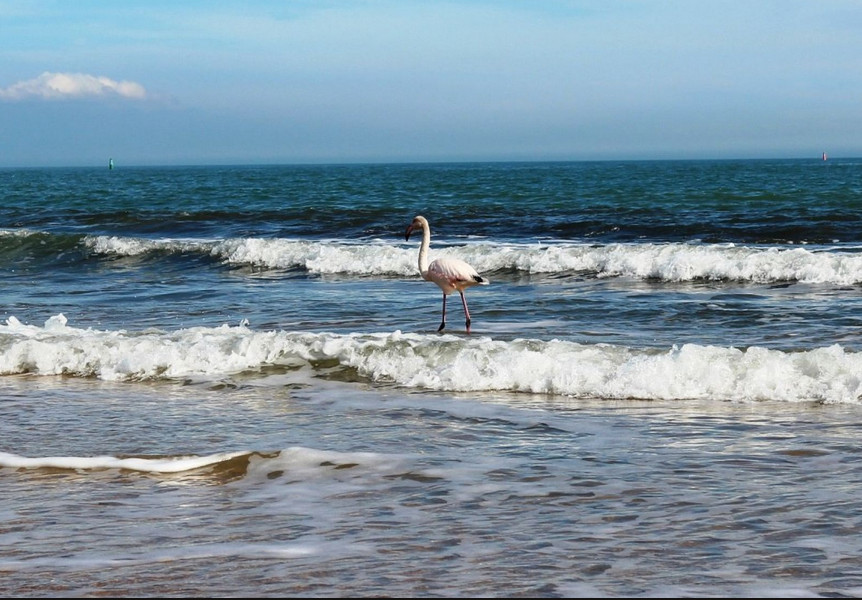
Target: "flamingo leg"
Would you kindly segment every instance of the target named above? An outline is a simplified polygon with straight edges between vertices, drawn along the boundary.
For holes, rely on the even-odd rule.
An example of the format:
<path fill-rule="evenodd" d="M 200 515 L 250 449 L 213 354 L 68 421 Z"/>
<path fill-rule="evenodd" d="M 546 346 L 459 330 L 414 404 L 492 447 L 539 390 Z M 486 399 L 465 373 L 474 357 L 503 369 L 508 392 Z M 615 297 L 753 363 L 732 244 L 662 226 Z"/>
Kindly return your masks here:
<path fill-rule="evenodd" d="M 466 330 L 469 334 L 470 331 L 471 319 L 467 305 L 467 301 L 463 292 L 459 290 L 466 318 Z"/>
<path fill-rule="evenodd" d="M 443 294 L 442 313 L 442 320 L 440 325 L 438 329 L 438 333 L 444 329 L 446 322 L 446 301 L 447 297 L 445 293 Z"/>

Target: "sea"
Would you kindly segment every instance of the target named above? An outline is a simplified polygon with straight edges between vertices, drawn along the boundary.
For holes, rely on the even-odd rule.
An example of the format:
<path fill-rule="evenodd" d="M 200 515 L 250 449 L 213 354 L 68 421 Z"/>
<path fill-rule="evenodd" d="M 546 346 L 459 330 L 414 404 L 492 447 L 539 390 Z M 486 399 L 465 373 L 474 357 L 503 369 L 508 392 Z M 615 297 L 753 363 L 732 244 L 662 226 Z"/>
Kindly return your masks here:
<path fill-rule="evenodd" d="M 700 597 L 848 598 L 862 596 L 862 159 L 804 159 L 138 167 L 0 168 L 0 595 L 7 597 L 425 597 L 429 598 Z M 446 327 L 441 331 L 443 293 L 418 270 L 420 236 L 404 234 L 417 214 L 430 221 L 430 257 L 460 257 L 491 283 L 464 292 L 473 321 L 468 329 L 459 294 L 448 296 Z"/>

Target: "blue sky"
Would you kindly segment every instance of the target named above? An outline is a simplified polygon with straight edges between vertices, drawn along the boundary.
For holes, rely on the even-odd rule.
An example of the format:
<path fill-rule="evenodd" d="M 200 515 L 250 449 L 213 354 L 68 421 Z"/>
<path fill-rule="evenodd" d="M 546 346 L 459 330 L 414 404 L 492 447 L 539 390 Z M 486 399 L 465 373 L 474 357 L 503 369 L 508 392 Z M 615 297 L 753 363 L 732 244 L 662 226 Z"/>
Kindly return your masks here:
<path fill-rule="evenodd" d="M 118 165 L 226 164 L 520 160 L 560 160 L 815 157 L 825 150 L 832 156 L 862 156 L 862 3 L 857 0 L 578 0 L 470 1 L 371 0 L 317 1 L 182 1 L 0 0 L 0 166 L 104 165 L 111 156 Z"/>

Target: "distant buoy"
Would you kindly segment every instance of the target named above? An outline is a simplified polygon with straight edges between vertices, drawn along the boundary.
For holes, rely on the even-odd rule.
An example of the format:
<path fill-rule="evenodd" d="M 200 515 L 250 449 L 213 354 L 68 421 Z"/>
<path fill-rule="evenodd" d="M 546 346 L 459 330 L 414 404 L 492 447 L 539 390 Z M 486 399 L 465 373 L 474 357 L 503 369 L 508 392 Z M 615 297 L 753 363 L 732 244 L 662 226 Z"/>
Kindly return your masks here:
<path fill-rule="evenodd" d="M 827 154 L 828 153 L 824 152 L 822 154 L 822 160 L 825 161 L 827 160 Z"/>
<path fill-rule="evenodd" d="M 114 163 L 112 158 L 110 158 L 109 161 L 109 170 L 112 170 L 114 167 Z"/>

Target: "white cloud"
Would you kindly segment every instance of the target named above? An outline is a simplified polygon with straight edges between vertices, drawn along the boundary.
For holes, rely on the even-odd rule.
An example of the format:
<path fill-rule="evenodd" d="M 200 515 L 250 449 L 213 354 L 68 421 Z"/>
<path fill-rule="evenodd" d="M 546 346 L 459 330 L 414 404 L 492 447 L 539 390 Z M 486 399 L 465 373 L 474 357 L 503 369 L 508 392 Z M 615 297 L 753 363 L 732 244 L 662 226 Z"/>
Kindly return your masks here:
<path fill-rule="evenodd" d="M 5 88 L 0 88 L 0 99 L 16 100 L 31 97 L 40 97 L 46 99 L 65 99 L 110 96 L 116 96 L 133 99 L 142 99 L 146 97 L 146 89 L 138 83 L 131 81 L 116 81 L 107 77 L 78 73 L 60 73 L 44 72 L 39 76 L 29 80 L 21 81 Z"/>

